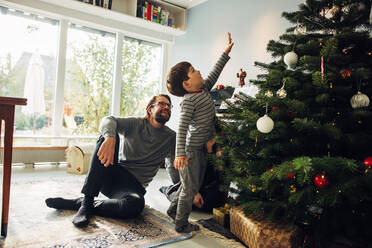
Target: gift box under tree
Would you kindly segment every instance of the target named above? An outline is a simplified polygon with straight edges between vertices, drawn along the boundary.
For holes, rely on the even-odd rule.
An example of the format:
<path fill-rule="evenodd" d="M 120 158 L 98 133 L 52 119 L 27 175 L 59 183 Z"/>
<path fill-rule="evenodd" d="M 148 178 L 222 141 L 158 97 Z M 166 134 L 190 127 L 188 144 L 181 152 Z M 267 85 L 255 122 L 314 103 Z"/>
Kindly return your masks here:
<path fill-rule="evenodd" d="M 263 218 L 256 217 L 246 216 L 241 207 L 233 207 L 230 211 L 230 231 L 237 237 L 246 245 L 250 248 L 285 248 L 298 247 L 293 243 L 296 243 L 299 232 L 298 228 L 295 227 L 291 228 L 283 224 L 276 223 L 268 221 Z"/>

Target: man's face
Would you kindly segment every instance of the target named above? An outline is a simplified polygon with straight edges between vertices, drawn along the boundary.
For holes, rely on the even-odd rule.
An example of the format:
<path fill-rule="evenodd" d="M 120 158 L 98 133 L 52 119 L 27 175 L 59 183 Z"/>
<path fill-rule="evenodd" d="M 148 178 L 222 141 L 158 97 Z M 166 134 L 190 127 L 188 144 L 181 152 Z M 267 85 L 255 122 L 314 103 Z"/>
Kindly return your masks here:
<path fill-rule="evenodd" d="M 170 103 L 167 98 L 160 96 L 158 98 L 157 96 L 155 103 L 152 105 L 151 110 L 151 116 L 158 122 L 165 124 L 169 119 L 171 115 L 171 107 Z"/>

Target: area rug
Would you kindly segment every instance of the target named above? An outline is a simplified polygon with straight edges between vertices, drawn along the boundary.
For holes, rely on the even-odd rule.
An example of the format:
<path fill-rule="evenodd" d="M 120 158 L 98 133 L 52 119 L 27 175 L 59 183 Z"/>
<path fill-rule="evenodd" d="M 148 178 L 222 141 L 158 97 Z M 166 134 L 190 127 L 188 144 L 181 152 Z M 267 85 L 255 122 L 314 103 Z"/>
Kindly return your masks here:
<path fill-rule="evenodd" d="M 75 211 L 59 211 L 46 207 L 44 200 L 49 197 L 53 197 L 60 196 L 68 198 L 80 197 L 79 191 L 83 181 L 83 177 L 75 176 L 77 177 L 55 178 L 50 177 L 40 178 L 27 178 L 14 181 L 11 186 L 11 204 L 9 220 L 8 235 L 5 239 L 0 239 L 0 247 L 31 247 L 70 248 L 74 247 L 78 248 L 83 247 L 154 247 L 190 238 L 192 234 L 180 234 L 175 232 L 173 224 L 158 215 L 157 211 L 147 208 L 143 212 L 138 218 L 126 220 L 98 217 L 93 217 L 87 227 L 82 229 L 74 227 L 71 221 Z"/>

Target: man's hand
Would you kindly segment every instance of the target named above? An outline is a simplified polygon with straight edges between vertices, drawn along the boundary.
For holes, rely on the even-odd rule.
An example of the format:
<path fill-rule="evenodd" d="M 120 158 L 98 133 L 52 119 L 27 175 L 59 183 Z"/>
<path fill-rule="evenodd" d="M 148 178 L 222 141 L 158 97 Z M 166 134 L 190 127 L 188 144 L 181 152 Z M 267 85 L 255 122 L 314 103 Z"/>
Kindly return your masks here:
<path fill-rule="evenodd" d="M 193 202 L 193 206 L 194 205 L 199 208 L 202 208 L 204 204 L 204 202 L 203 198 L 199 192 L 194 196 Z"/>
<path fill-rule="evenodd" d="M 224 52 L 226 55 L 229 55 L 230 52 L 232 47 L 233 47 L 234 43 L 232 41 L 230 32 L 228 32 L 228 44 Z"/>
<path fill-rule="evenodd" d="M 177 156 L 174 161 L 174 166 L 178 171 L 178 169 L 182 169 L 184 167 L 184 163 L 185 163 L 187 167 L 189 164 L 186 156 Z"/>
<path fill-rule="evenodd" d="M 98 158 L 105 167 L 109 166 L 110 164 L 113 165 L 114 161 L 114 156 L 116 140 L 114 137 L 107 136 L 101 146 L 97 154 Z"/>

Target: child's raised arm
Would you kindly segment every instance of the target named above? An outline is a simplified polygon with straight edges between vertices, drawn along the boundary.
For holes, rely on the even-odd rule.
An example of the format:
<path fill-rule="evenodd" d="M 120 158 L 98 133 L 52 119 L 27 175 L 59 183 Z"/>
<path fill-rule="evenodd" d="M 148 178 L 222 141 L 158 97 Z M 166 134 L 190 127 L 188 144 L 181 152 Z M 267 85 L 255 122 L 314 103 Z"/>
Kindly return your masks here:
<path fill-rule="evenodd" d="M 229 55 L 230 52 L 232 47 L 233 47 L 234 43 L 233 41 L 232 43 L 231 34 L 232 33 L 228 32 L 228 44 L 224 52 L 226 55 Z"/>

